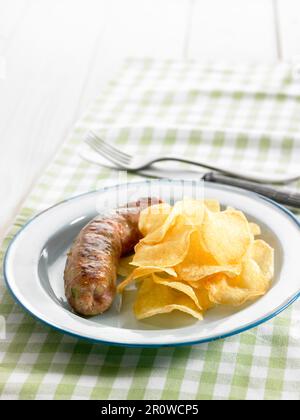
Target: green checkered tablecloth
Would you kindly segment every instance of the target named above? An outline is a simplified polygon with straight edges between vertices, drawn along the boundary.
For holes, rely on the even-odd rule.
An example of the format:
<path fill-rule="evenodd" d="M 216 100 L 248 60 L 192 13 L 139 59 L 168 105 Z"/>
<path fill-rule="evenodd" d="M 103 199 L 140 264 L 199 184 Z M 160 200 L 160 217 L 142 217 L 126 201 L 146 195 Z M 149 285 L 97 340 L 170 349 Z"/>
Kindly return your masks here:
<path fill-rule="evenodd" d="M 84 136 L 89 129 L 104 130 L 106 138 L 131 151 L 168 150 L 196 155 L 218 162 L 245 168 L 267 171 L 294 171 L 299 166 L 300 148 L 300 83 L 289 66 L 283 64 L 276 66 L 235 66 L 204 64 L 196 62 L 137 60 L 127 60 L 111 82 L 85 115 L 76 125 L 71 135 L 29 196 L 1 250 L 1 261 L 11 239 L 27 220 L 50 205 L 77 194 L 118 182 L 118 173 L 106 167 L 99 167 L 80 159 L 79 152 Z M 6 324 L 6 339 L 0 339 L 0 399 L 128 399 L 300 399 L 300 301 L 275 319 L 239 336 L 208 344 L 181 348 L 135 349 L 92 344 L 63 335 L 35 321 L 14 302 L 5 287 L 2 276 L 0 280 L 0 313 Z M 130 181 L 140 177 L 131 175 Z"/>

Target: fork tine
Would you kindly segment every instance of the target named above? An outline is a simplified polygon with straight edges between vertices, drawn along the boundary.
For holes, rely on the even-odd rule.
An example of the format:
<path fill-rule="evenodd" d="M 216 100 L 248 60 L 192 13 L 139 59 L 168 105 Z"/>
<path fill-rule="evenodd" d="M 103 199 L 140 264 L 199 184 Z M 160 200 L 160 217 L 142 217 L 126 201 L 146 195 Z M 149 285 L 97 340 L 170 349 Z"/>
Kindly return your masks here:
<path fill-rule="evenodd" d="M 98 153 L 103 154 L 105 153 L 108 156 L 115 159 L 115 161 L 119 162 L 119 163 L 124 165 L 129 164 L 130 161 L 128 159 L 113 152 L 110 148 L 106 147 L 106 144 L 101 142 L 99 142 L 94 139 L 88 139 L 87 143 L 91 145 Z"/>
<path fill-rule="evenodd" d="M 90 135 L 92 135 L 94 139 L 98 142 L 103 144 L 109 151 L 109 148 L 111 152 L 120 156 L 124 158 L 126 158 L 130 160 L 132 157 L 132 156 L 118 149 L 110 144 L 106 142 L 101 138 L 97 136 L 94 132 L 91 132 Z"/>
<path fill-rule="evenodd" d="M 111 161 L 119 166 L 124 166 L 122 167 L 128 166 L 129 162 L 128 161 L 121 158 L 113 153 L 102 144 L 98 142 L 95 142 L 95 139 L 91 138 L 86 138 L 86 143 L 94 150 L 98 153 L 99 153 L 107 159 Z"/>
<path fill-rule="evenodd" d="M 100 150 L 98 146 L 94 144 L 93 140 L 89 139 L 87 139 L 86 142 L 95 152 L 100 154 L 106 159 L 118 166 L 123 165 L 119 160 L 117 160 L 109 155 L 108 156 L 107 152 Z"/>

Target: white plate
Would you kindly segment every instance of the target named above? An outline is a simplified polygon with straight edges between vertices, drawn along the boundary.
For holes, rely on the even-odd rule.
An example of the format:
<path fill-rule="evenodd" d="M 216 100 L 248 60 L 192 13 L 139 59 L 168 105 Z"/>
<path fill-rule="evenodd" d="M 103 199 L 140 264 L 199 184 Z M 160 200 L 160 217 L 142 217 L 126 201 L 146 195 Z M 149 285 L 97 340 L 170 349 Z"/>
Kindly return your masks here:
<path fill-rule="evenodd" d="M 165 180 L 127 184 L 86 194 L 62 203 L 41 214 L 28 223 L 13 240 L 5 256 L 4 273 L 7 285 L 15 298 L 28 312 L 41 321 L 63 333 L 98 342 L 118 345 L 147 347 L 185 345 L 207 342 L 237 334 L 259 325 L 277 315 L 299 297 L 300 285 L 299 260 L 300 238 L 299 222 L 289 211 L 265 198 L 238 189 L 209 184 L 204 187 L 205 198 L 217 198 L 223 205 L 235 207 L 245 212 L 251 221 L 257 222 L 262 226 L 264 238 L 275 248 L 276 264 L 274 281 L 271 290 L 263 297 L 252 303 L 237 309 L 221 307 L 208 311 L 203 322 L 197 321 L 186 315 L 176 312 L 172 314 L 157 316 L 144 321 L 137 321 L 132 312 L 132 292 L 127 294 L 122 310 L 118 312 L 117 299 L 114 306 L 104 315 L 88 319 L 83 318 L 73 313 L 69 308 L 64 295 L 63 272 L 67 251 L 78 232 L 96 214 L 100 207 L 115 206 L 119 203 L 149 195 L 176 200 L 195 191 L 194 182 L 186 183 L 184 192 L 182 182 Z M 195 189 L 198 193 L 203 190 L 198 184 Z"/>

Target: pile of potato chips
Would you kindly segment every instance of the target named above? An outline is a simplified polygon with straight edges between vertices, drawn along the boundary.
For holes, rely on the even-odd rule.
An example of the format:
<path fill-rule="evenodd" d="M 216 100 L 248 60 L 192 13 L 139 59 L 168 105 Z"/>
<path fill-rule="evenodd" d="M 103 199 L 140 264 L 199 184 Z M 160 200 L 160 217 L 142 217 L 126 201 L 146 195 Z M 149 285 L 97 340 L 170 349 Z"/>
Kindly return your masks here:
<path fill-rule="evenodd" d="M 134 309 L 137 319 L 144 319 L 154 315 L 179 310 L 193 316 L 198 319 L 203 319 L 204 312 L 216 305 L 226 305 L 239 306 L 266 293 L 274 273 L 274 251 L 265 241 L 255 238 L 261 234 L 259 226 L 249 222 L 243 213 L 232 208 L 222 211 L 218 202 L 214 200 L 196 200 L 186 199 L 171 206 L 166 203 L 155 205 L 144 210 L 140 216 L 139 227 L 144 237 L 136 246 L 134 256 L 121 261 L 119 273 L 127 278 L 117 287 L 120 294 L 130 283 L 137 281 L 138 289 Z"/>

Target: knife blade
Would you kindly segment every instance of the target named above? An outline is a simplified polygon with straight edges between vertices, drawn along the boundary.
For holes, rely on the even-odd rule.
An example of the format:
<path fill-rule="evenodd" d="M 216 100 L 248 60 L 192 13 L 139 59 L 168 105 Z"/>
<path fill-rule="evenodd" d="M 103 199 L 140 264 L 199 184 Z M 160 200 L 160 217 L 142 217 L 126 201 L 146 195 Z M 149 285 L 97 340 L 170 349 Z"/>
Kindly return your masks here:
<path fill-rule="evenodd" d="M 236 187 L 250 191 L 264 196 L 271 199 L 276 202 L 287 206 L 300 209 L 300 195 L 299 193 L 284 191 L 275 188 L 252 182 L 242 180 L 222 175 L 222 174 L 211 172 L 204 175 L 202 179 L 206 182 L 215 183 Z"/>

